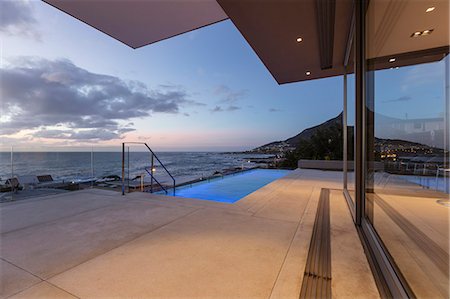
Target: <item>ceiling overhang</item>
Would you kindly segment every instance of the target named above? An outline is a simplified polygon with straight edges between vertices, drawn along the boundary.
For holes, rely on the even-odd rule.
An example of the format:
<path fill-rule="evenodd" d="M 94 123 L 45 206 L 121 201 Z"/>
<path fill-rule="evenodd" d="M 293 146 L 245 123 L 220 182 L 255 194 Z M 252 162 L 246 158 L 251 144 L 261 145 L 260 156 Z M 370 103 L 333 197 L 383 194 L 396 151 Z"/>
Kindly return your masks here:
<path fill-rule="evenodd" d="M 344 72 L 344 58 L 351 21 L 353 0 L 312 0 L 292 1 L 288 0 L 272 1 L 243 1 L 217 0 L 223 9 L 256 53 L 279 84 L 315 79 L 339 75 Z M 301 38 L 302 42 L 297 42 L 297 38 Z"/>
<path fill-rule="evenodd" d="M 373 0 L 369 2 L 366 15 L 367 20 L 366 31 L 366 48 L 367 64 L 368 70 L 395 69 L 400 67 L 433 62 L 442 60 L 449 52 L 449 1 L 437 1 L 435 2 L 419 1 L 377 0 Z M 415 37 L 413 33 L 425 31 L 430 30 L 430 34 Z M 431 13 L 427 13 L 427 9 L 431 6 L 435 7 Z"/>
<path fill-rule="evenodd" d="M 166 1 L 143 0 L 135 1 L 117 1 L 101 0 L 79 1 L 55 0 L 43 0 L 43 1 L 114 38 L 133 48 L 138 48 L 150 44 L 193 30 L 224 20 L 228 18 L 221 8 L 215 0 L 188 0 Z"/>

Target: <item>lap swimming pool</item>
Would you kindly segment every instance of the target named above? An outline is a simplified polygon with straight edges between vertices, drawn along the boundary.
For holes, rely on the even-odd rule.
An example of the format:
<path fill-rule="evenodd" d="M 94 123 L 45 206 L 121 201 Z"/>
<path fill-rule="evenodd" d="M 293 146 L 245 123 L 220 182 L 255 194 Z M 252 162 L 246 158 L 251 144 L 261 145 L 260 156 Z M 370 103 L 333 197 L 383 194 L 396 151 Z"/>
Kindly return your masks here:
<path fill-rule="evenodd" d="M 233 203 L 264 186 L 279 178 L 283 177 L 291 172 L 290 170 L 264 169 L 256 169 L 252 170 L 216 178 L 201 182 L 176 188 L 174 195 L 168 195 L 171 196 L 200 199 L 228 203 Z"/>

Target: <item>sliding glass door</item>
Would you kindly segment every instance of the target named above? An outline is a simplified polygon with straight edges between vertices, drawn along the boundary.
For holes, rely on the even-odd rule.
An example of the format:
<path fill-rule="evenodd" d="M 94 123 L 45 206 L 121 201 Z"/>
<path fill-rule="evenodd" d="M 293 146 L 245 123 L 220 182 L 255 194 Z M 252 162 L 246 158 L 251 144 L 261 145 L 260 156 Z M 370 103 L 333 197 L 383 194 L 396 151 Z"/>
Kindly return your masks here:
<path fill-rule="evenodd" d="M 449 222 L 450 209 L 449 194 L 449 86 L 449 58 L 448 54 L 449 36 L 449 1 L 425 1 L 371 0 L 365 10 L 365 34 L 364 109 L 361 124 L 364 128 L 363 141 L 363 183 L 364 193 L 361 199 L 363 222 L 369 226 L 385 258 L 390 265 L 408 295 L 423 298 L 449 298 Z"/>

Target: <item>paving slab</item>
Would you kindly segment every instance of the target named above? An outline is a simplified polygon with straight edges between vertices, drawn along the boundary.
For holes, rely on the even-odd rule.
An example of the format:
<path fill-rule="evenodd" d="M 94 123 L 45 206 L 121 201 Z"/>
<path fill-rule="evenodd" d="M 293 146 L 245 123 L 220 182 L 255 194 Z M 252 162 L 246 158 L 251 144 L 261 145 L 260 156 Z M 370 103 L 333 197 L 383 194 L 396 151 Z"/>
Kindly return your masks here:
<path fill-rule="evenodd" d="M 275 284 L 270 297 L 272 299 L 278 298 L 283 299 L 289 298 L 298 299 L 300 292 L 311 238 L 318 203 L 320 195 L 320 188 L 315 188 L 308 199 L 306 208 L 305 209 L 292 242 Z"/>
<path fill-rule="evenodd" d="M 175 206 L 194 208 L 211 208 L 225 210 L 232 212 L 251 215 L 251 213 L 246 211 L 239 206 L 235 204 L 226 203 L 200 199 L 192 198 L 178 197 L 156 194 L 147 193 L 143 192 L 135 192 L 130 194 L 126 195 L 127 200 L 133 199 L 134 200 L 142 200 L 149 201 L 157 203 L 162 206 L 172 207 Z"/>
<path fill-rule="evenodd" d="M 296 180 L 298 175 L 294 171 L 281 178 L 266 185 L 254 192 L 246 196 L 234 204 L 250 212 L 254 213 L 257 211 L 275 196 L 279 191 L 287 188 Z"/>
<path fill-rule="evenodd" d="M 100 297 L 107 298 L 116 297 L 139 298 L 159 297 L 186 298 L 238 298 L 268 298 L 296 228 L 294 223 L 279 221 L 219 211 L 215 209 L 203 209 L 163 227 L 140 238 L 70 270 L 54 277 L 49 281 L 79 297 Z"/>
<path fill-rule="evenodd" d="M 63 290 L 52 285 L 44 281 L 29 288 L 15 295 L 8 298 L 9 299 L 78 299 L 76 297 Z"/>
<path fill-rule="evenodd" d="M 345 199 L 342 191 L 332 191 L 330 194 L 331 248 L 332 268 L 332 294 L 333 298 L 380 298 L 368 261 L 365 254 Z"/>
<path fill-rule="evenodd" d="M 41 282 L 41 279 L 1 259 L 0 260 L 0 298 L 5 298 L 12 295 L 17 293 L 31 286 Z"/>
<path fill-rule="evenodd" d="M 117 192 L 98 190 L 82 190 L 32 199 L 28 199 L 16 202 L 4 203 L 0 204 L 0 232 L 4 233 L 64 218 L 94 209 L 111 205 L 117 202 L 121 202 Z"/>
<path fill-rule="evenodd" d="M 298 223 L 300 221 L 312 192 L 313 188 L 300 186 L 293 183 L 288 187 L 277 191 L 267 203 L 254 213 L 255 216 L 294 222 Z"/>
<path fill-rule="evenodd" d="M 57 274 L 138 237 L 195 210 L 191 208 L 173 206 L 172 208 L 163 207 L 153 203 L 144 201 L 123 201 L 112 205 L 51 222 L 15 231 L 2 235 L 1 250 L 2 257 L 11 262 L 42 278 L 47 278 Z"/>

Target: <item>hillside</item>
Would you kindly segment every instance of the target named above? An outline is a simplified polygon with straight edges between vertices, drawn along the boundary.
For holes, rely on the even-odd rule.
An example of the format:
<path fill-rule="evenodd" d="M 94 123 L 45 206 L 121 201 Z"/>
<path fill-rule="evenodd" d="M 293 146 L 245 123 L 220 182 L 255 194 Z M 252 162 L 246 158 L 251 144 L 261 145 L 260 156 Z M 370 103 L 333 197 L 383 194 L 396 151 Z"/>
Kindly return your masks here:
<path fill-rule="evenodd" d="M 316 126 L 305 129 L 298 134 L 285 140 L 281 141 L 272 142 L 256 148 L 250 151 L 256 153 L 284 154 L 288 152 L 298 151 L 300 147 L 311 147 L 310 144 L 313 138 L 315 143 L 320 142 L 319 140 L 323 138 L 321 146 L 317 145 L 314 151 L 331 151 L 330 146 L 340 146 L 334 142 L 331 144 L 326 144 L 328 140 L 339 140 L 342 136 L 342 129 L 343 115 L 341 112 L 339 115 Z M 390 138 L 379 138 L 375 137 L 375 150 L 382 155 L 384 153 L 395 154 L 396 157 L 405 157 L 417 155 L 429 156 L 432 155 L 443 155 L 443 150 L 438 148 L 412 141 Z M 353 136 L 353 126 L 348 126 L 348 134 Z M 388 119 L 385 116 L 383 120 Z M 350 135 L 349 139 L 353 138 Z"/>
<path fill-rule="evenodd" d="M 335 126 L 342 126 L 343 116 L 342 112 L 336 117 L 328 120 L 323 123 L 313 127 L 308 128 L 304 130 L 298 134 L 283 141 L 278 141 L 272 142 L 256 148 L 251 151 L 252 152 L 276 153 L 288 151 L 297 148 L 301 141 L 308 141 L 319 131 L 328 129 Z"/>

